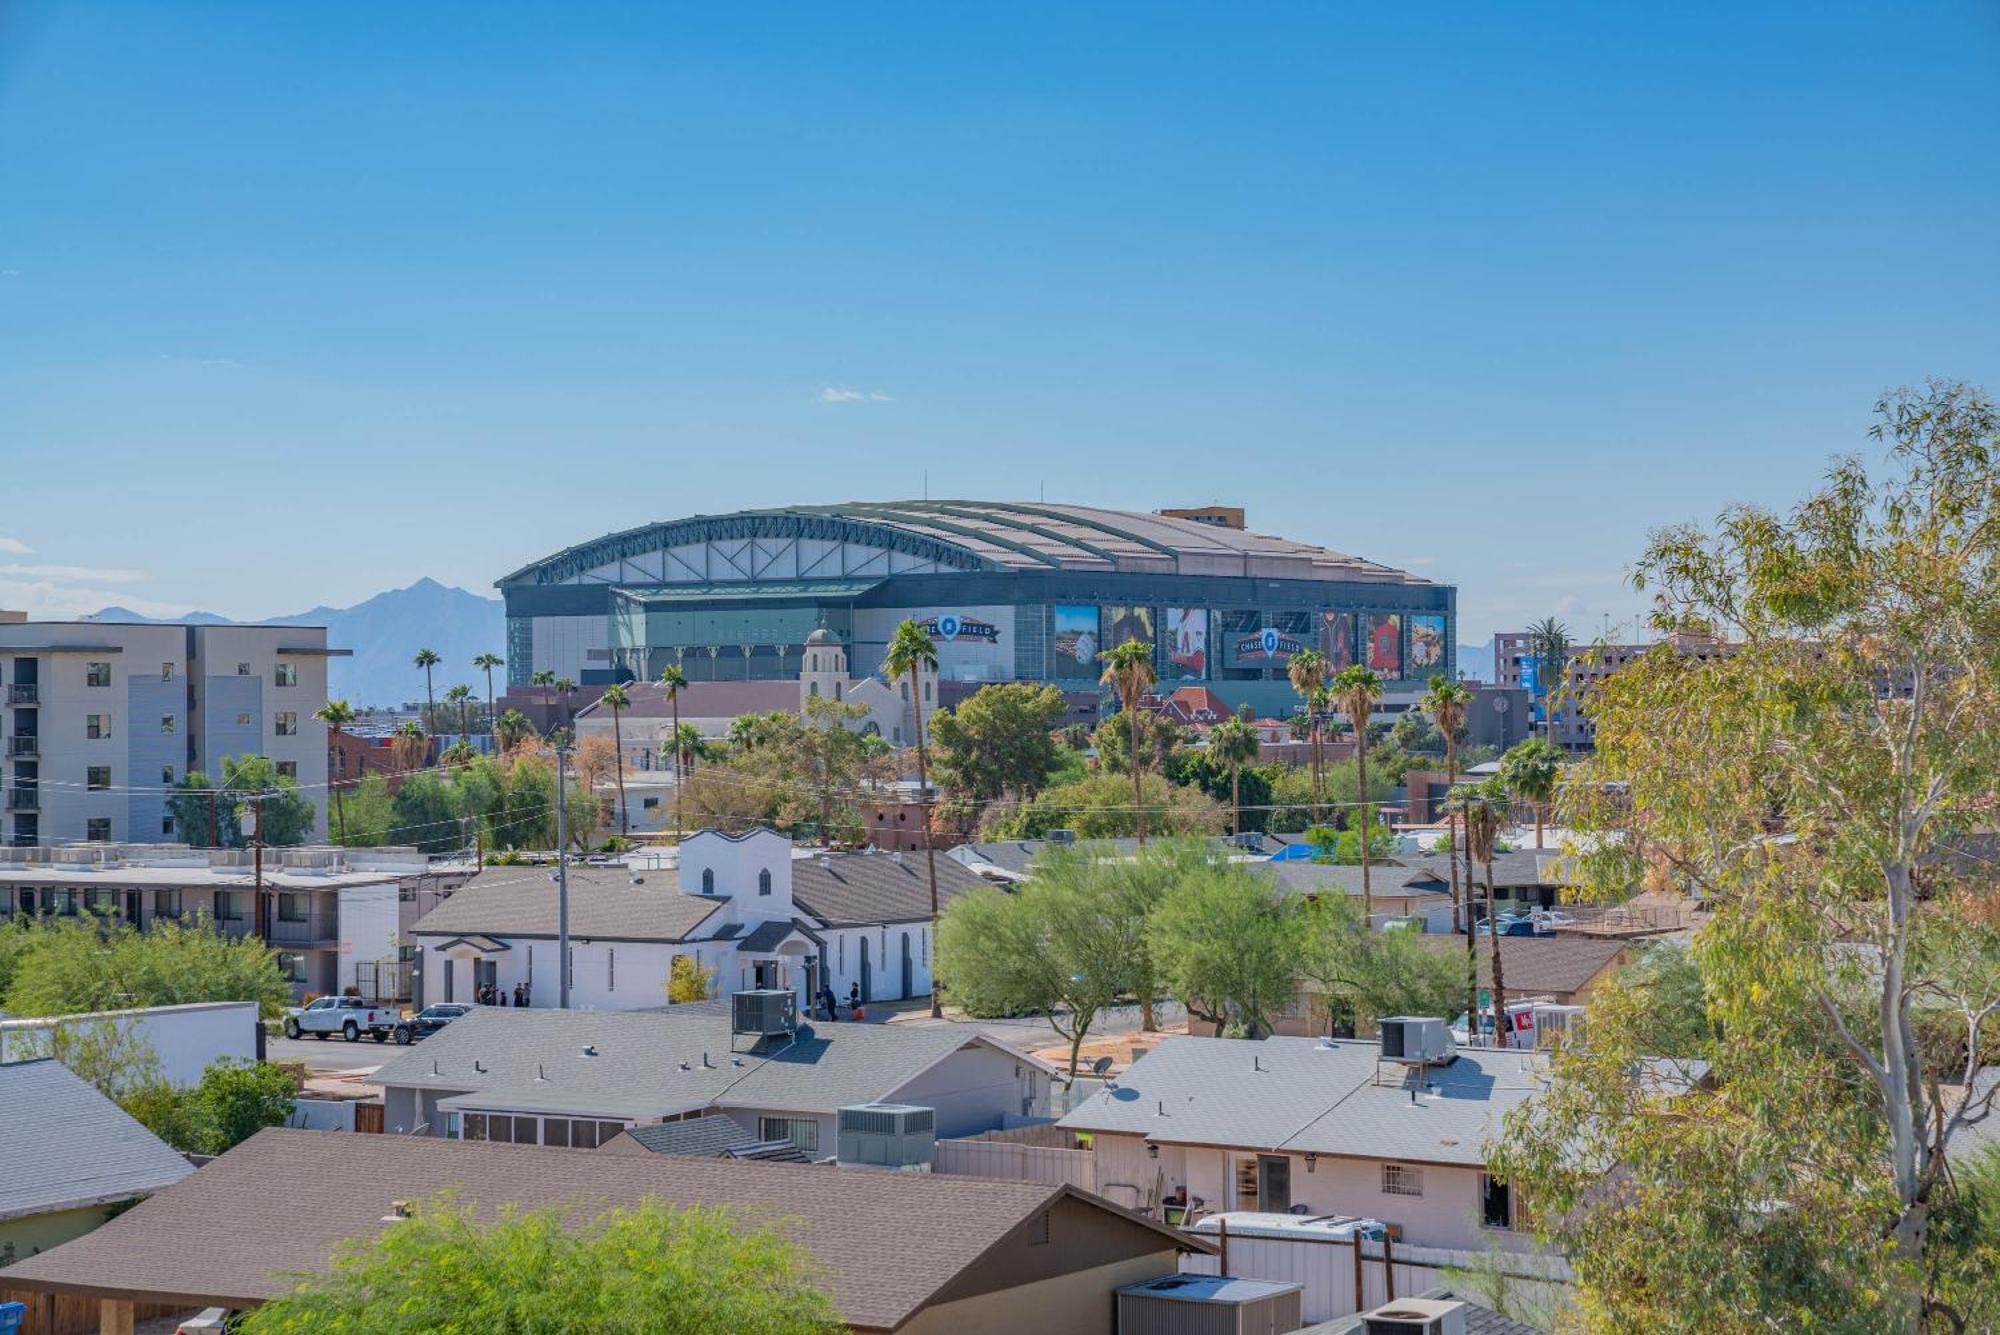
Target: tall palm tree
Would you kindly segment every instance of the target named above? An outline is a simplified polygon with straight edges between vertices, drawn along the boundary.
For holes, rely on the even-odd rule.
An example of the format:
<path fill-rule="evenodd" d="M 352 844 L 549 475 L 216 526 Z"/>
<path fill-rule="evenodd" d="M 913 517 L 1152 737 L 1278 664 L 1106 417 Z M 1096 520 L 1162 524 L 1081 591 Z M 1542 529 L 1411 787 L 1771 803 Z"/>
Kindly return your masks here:
<path fill-rule="evenodd" d="M 1561 749 L 1544 738 L 1528 738 L 1509 750 L 1501 759 L 1500 781 L 1512 795 L 1533 805 L 1535 816 L 1535 848 L 1543 849 L 1545 814 L 1553 799 L 1565 757 Z"/>
<path fill-rule="evenodd" d="M 659 675 L 659 681 L 663 688 L 672 712 L 671 736 L 677 737 L 680 729 L 679 702 L 680 691 L 688 685 L 688 678 L 677 662 L 664 667 Z M 675 836 L 677 844 L 682 830 L 682 803 L 681 788 L 684 775 L 680 765 L 679 751 L 676 744 L 673 757 L 675 769 Z"/>
<path fill-rule="evenodd" d="M 922 672 L 936 672 L 938 660 L 935 643 L 914 619 L 905 619 L 898 627 L 887 648 L 881 667 L 889 678 L 907 677 L 915 723 L 914 732 L 919 774 L 919 794 L 924 813 L 923 831 L 929 892 L 932 940 L 931 1011 L 933 1019 L 942 1017 L 940 988 L 936 968 L 935 935 L 939 911 L 927 752 L 923 723 Z"/>
<path fill-rule="evenodd" d="M 1333 699 L 1348 716 L 1356 738 L 1357 790 L 1361 820 L 1359 841 L 1364 897 L 1364 922 L 1372 927 L 1372 888 L 1370 868 L 1371 856 L 1370 846 L 1373 825 L 1372 806 L 1368 796 L 1367 757 L 1369 723 L 1373 707 L 1383 694 L 1383 681 L 1377 673 L 1359 663 L 1345 669 L 1331 679 L 1329 689 Z"/>
<path fill-rule="evenodd" d="M 459 684 L 447 689 L 445 700 L 451 711 L 460 742 L 464 740 L 469 730 L 469 704 L 475 694 L 469 685 Z"/>
<path fill-rule="evenodd" d="M 1328 677 L 1329 662 L 1318 650 L 1308 648 L 1292 656 L 1287 665 L 1287 673 L 1294 690 L 1302 697 L 1308 711 L 1312 804 L 1312 825 L 1323 824 L 1323 745 L 1322 716 L 1326 699 L 1325 688 Z"/>
<path fill-rule="evenodd" d="M 535 735 L 535 730 L 531 721 L 517 709 L 511 709 L 501 714 L 494 724 L 494 734 L 497 745 L 504 751 L 511 749 Z"/>
<path fill-rule="evenodd" d="M 1431 677 L 1419 705 L 1438 729 L 1445 741 L 1447 769 L 1447 796 L 1457 783 L 1456 763 L 1459 741 L 1472 700 L 1471 691 L 1459 682 L 1439 673 Z M 1458 871 L 1459 845 L 1457 816 L 1447 801 L 1450 875 L 1454 931 L 1463 930 L 1462 909 Z M 1466 877 L 1470 880 L 1470 864 Z"/>
<path fill-rule="evenodd" d="M 1233 717 L 1215 726 L 1209 733 L 1209 752 L 1215 760 L 1228 765 L 1231 777 L 1232 811 L 1232 833 L 1242 833 L 1240 794 L 1240 770 L 1244 764 L 1254 762 L 1260 755 L 1259 739 L 1256 732 L 1244 719 Z"/>
<path fill-rule="evenodd" d="M 622 684 L 613 684 L 604 691 L 599 702 L 611 710 L 614 725 L 615 775 L 619 798 L 620 829 L 621 837 L 629 834 L 629 812 L 627 804 L 623 772 L 624 764 L 621 718 L 622 712 L 631 702 Z"/>
<path fill-rule="evenodd" d="M 412 721 L 406 722 L 396 729 L 392 737 L 392 755 L 399 771 L 406 772 L 421 769 L 428 754 L 429 739 L 422 726 Z"/>
<path fill-rule="evenodd" d="M 544 690 L 543 700 L 547 714 L 547 731 L 552 734 L 555 732 L 554 711 L 552 692 L 557 679 L 553 670 L 539 670 L 532 673 L 530 682 L 536 687 Z"/>
<path fill-rule="evenodd" d="M 1490 948 L 1490 964 L 1492 977 L 1491 1000 L 1496 1045 L 1504 1042 L 1505 988 L 1494 889 L 1493 859 L 1497 838 L 1509 801 L 1505 787 L 1496 780 L 1488 781 L 1459 790 L 1458 804 L 1466 822 L 1468 861 L 1476 860 L 1484 865 L 1486 910 Z M 1476 991 L 1469 1011 L 1468 1037 L 1477 1030 L 1472 1021 L 1476 1010 Z M 1476 933 L 1468 931 L 1468 954 L 1472 952 Z"/>
<path fill-rule="evenodd" d="M 1146 824 L 1142 782 L 1140 701 L 1156 682 L 1152 644 L 1142 640 L 1128 640 L 1098 655 L 1105 665 L 1100 679 L 1101 684 L 1114 690 L 1128 719 L 1130 764 L 1134 792 L 1137 839 L 1142 846 L 1146 840 Z"/>
<path fill-rule="evenodd" d="M 356 719 L 356 711 L 347 700 L 330 700 L 314 712 L 314 717 L 326 723 L 332 742 L 332 749 L 336 750 L 344 729 Z M 344 818 L 344 785 L 338 781 L 331 783 L 336 810 L 337 826 L 336 836 L 339 843 L 345 845 Z"/>
<path fill-rule="evenodd" d="M 505 666 L 505 660 L 491 651 L 474 656 L 471 665 L 485 673 L 487 688 L 487 722 L 489 735 L 494 732 L 496 721 L 495 704 L 493 684 L 493 669 Z"/>
<path fill-rule="evenodd" d="M 1544 736 L 1552 736 L 1554 723 L 1552 701 L 1566 686 L 1567 667 L 1571 643 L 1568 628 L 1552 616 L 1531 625 L 1526 633 L 1528 654 L 1537 665 L 1537 684 L 1543 715 Z"/>
<path fill-rule="evenodd" d="M 434 651 L 428 648 L 421 648 L 413 659 L 414 666 L 424 670 L 426 678 L 426 711 L 425 726 L 426 730 L 433 733 L 437 731 L 432 679 L 434 668 L 442 663 L 442 658 Z"/>
<path fill-rule="evenodd" d="M 690 775 L 697 760 L 701 759 L 707 750 L 707 746 L 699 728 L 690 722 L 675 726 L 671 748 L 682 773 Z"/>
<path fill-rule="evenodd" d="M 567 739 L 573 740 L 574 706 L 570 699 L 578 692 L 577 682 L 566 676 L 555 678 L 554 688 L 564 707 L 564 718 L 563 731 Z"/>

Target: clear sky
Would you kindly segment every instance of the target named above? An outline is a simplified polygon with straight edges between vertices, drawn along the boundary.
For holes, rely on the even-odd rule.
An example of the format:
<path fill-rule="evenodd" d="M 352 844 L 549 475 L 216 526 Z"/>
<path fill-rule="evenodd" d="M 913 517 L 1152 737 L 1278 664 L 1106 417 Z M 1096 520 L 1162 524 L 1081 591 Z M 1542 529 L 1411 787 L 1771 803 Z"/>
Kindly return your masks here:
<path fill-rule="evenodd" d="M 1621 579 L 1649 526 L 1802 493 L 1831 453 L 1861 447 L 1876 392 L 1933 373 L 2000 385 L 2000 6 L 1988 3 L 1735 5 L 1049 4 L 141 4 L 0 0 L 0 604 L 71 613 L 103 604 L 261 616 L 349 602 L 424 574 L 483 591 L 515 565 L 609 530 L 706 510 L 912 495 L 1058 499 L 1136 508 L 1217 501 L 1245 505 L 1254 526 L 1456 581 L 1466 641 L 1555 611 L 1591 634 L 1636 606 Z"/>

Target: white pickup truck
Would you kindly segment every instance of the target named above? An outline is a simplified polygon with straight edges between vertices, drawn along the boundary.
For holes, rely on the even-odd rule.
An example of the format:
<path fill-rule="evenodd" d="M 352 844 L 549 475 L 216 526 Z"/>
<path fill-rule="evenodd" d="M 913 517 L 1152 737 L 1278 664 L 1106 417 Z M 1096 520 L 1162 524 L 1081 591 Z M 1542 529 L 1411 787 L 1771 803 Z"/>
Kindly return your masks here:
<path fill-rule="evenodd" d="M 387 1042 L 400 1018 L 398 1011 L 351 996 L 327 996 L 313 1001 L 305 1007 L 289 1009 L 284 1020 L 284 1032 L 287 1038 L 296 1039 L 308 1034 L 322 1040 L 339 1033 L 347 1042 L 357 1042 L 364 1032 L 379 1042 Z"/>

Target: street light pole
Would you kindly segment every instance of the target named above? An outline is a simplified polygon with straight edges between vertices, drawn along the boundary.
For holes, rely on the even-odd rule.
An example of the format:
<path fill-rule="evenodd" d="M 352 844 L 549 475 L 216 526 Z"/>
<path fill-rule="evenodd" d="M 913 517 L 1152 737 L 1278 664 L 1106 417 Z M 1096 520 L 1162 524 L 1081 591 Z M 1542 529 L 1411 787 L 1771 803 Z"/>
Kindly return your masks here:
<path fill-rule="evenodd" d="M 570 980 L 569 907 L 566 872 L 567 821 L 566 816 L 566 765 L 568 757 L 568 738 L 558 740 L 555 750 L 557 759 L 557 826 L 558 946 L 559 1007 L 567 1009 L 570 1003 Z"/>

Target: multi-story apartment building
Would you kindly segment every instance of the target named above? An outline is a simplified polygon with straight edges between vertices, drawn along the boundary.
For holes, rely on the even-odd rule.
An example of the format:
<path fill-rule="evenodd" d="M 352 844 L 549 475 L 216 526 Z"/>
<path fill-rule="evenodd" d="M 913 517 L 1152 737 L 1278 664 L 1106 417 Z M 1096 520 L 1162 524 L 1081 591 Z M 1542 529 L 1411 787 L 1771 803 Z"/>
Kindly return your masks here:
<path fill-rule="evenodd" d="M 1678 652 L 1704 656 L 1716 650 L 1718 643 L 1714 638 L 1680 633 L 1651 644 L 1575 644 L 1569 648 L 1566 666 L 1558 682 L 1541 682 L 1528 631 L 1498 633 L 1494 641 L 1496 684 L 1526 691 L 1538 709 L 1546 708 L 1549 740 L 1571 751 L 1587 751 L 1594 746 L 1594 727 L 1585 708 L 1590 690 L 1662 642 Z"/>
<path fill-rule="evenodd" d="M 217 775 L 223 756 L 265 755 L 298 784 L 317 810 L 316 835 L 326 833 L 327 740 L 325 726 L 312 715 L 326 702 L 326 659 L 349 651 L 327 648 L 325 629 L 316 627 L 42 622 L 0 617 L 0 788 L 5 794 L 0 844 L 50 845 L 79 840 L 153 842 L 180 839 L 167 811 L 167 790 L 196 769 Z"/>

